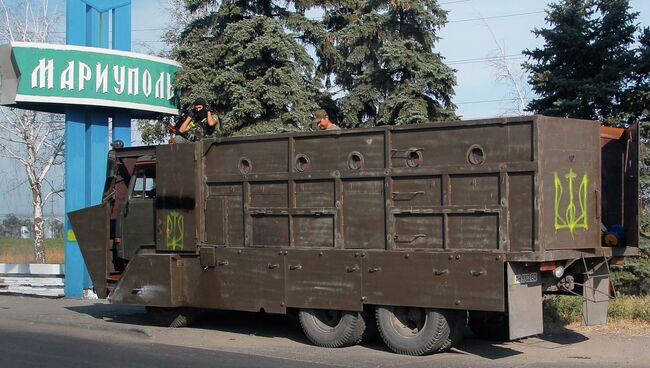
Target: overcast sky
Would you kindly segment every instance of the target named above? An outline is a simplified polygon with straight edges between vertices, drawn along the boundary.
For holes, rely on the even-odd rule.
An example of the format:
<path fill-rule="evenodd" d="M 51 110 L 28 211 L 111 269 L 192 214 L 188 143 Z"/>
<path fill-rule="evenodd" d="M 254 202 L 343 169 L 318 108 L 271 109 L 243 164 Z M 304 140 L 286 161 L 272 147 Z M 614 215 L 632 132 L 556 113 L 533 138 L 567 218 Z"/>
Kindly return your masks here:
<path fill-rule="evenodd" d="M 499 70 L 493 65 L 502 51 L 512 73 L 519 79 L 522 63 L 525 59 L 520 52 L 525 49 L 531 49 L 542 45 L 542 40 L 536 39 L 531 30 L 536 27 L 544 27 L 545 6 L 553 1 L 539 0 L 440 0 L 441 7 L 449 11 L 449 22 L 439 34 L 441 38 L 436 50 L 444 57 L 448 65 L 457 70 L 457 83 L 454 102 L 458 107 L 457 113 L 464 119 L 486 118 L 514 114 L 517 109 L 513 84 L 498 80 Z M 169 15 L 165 8 L 166 1 L 133 0 L 133 18 L 132 51 L 145 53 L 158 52 L 166 46 L 160 39 L 162 30 L 169 21 Z M 0 159 L 0 197 L 0 215 L 7 213 L 29 213 L 31 202 L 22 169 L 4 159 Z M 650 26 L 650 0 L 630 0 L 633 10 L 639 12 L 638 23 L 643 26 Z M 46 214 L 52 211 L 57 214 L 63 213 L 63 199 L 56 199 L 54 204 L 48 204 Z M 64 15 L 66 6 L 63 0 L 55 0 L 50 3 Z M 531 97 L 524 75 L 519 84 L 527 98 Z M 55 176 L 61 177 L 63 170 L 55 170 Z"/>

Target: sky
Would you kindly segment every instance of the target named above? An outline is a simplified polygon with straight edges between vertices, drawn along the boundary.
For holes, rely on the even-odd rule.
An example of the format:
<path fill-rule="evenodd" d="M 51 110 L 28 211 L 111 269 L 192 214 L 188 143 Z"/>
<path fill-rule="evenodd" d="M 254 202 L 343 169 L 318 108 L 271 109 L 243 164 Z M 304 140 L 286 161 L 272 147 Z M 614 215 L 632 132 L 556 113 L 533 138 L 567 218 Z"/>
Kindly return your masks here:
<path fill-rule="evenodd" d="M 526 60 L 521 54 L 522 50 L 543 46 L 543 40 L 538 39 L 531 33 L 531 29 L 544 27 L 545 9 L 552 1 L 542 0 L 439 0 L 440 5 L 448 11 L 448 24 L 437 34 L 440 38 L 435 51 L 443 56 L 447 64 L 456 70 L 457 83 L 454 101 L 461 119 L 476 119 L 519 114 L 514 84 L 497 78 L 504 69 L 495 67 L 494 61 L 504 60 L 525 97 L 534 97 L 526 83 L 526 77 L 521 75 L 521 63 Z M 132 51 L 146 53 L 156 53 L 165 49 L 165 44 L 159 40 L 170 19 L 166 1 L 132 0 Z M 21 169 L 5 159 L 0 160 L 0 183 L 0 216 L 7 213 L 29 213 L 31 202 Z M 630 0 L 632 10 L 640 13 L 637 22 L 642 26 L 650 26 L 650 0 Z M 62 214 L 63 210 L 63 198 L 58 198 L 46 208 L 46 213 Z M 50 6 L 65 14 L 65 4 L 63 0 L 50 0 Z M 60 167 L 53 175 L 60 177 L 63 172 Z"/>

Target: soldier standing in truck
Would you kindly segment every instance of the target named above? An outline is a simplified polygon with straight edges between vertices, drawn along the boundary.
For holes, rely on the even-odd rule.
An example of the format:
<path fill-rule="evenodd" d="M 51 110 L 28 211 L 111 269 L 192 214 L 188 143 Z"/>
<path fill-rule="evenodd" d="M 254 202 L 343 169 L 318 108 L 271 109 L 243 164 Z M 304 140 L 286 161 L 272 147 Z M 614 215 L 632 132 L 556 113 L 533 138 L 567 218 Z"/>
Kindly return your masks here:
<path fill-rule="evenodd" d="M 217 121 L 205 99 L 201 98 L 197 98 L 193 104 L 185 119 L 178 129 L 179 134 L 176 139 L 177 143 L 191 142 L 199 140 L 204 137 L 208 137 L 212 135 L 217 125 Z"/>
<path fill-rule="evenodd" d="M 312 113 L 313 119 L 313 123 L 317 125 L 319 129 L 324 130 L 339 130 L 341 129 L 330 120 L 327 112 L 323 108 L 318 110 Z"/>

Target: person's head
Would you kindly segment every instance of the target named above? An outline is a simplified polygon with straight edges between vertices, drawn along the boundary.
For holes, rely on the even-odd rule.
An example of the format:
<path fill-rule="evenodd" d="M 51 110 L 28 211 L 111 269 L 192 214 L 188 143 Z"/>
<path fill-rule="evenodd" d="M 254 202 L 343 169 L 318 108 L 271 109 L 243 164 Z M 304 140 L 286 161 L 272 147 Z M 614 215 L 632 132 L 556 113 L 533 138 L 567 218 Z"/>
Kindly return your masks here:
<path fill-rule="evenodd" d="M 194 101 L 193 105 L 193 109 L 196 111 L 201 111 L 207 104 L 204 98 L 198 98 Z"/>
<path fill-rule="evenodd" d="M 313 118 L 313 123 L 317 125 L 319 129 L 324 130 L 325 130 L 333 124 L 329 117 L 327 113 L 324 109 L 320 109 L 316 111 L 315 110 L 312 114 Z"/>

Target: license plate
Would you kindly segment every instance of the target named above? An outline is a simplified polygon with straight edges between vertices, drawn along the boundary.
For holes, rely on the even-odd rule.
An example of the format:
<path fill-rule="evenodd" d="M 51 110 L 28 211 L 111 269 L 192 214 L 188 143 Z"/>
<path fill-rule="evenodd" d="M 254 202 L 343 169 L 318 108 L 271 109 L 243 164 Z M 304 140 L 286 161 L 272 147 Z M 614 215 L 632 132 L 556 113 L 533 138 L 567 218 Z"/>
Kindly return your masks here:
<path fill-rule="evenodd" d="M 537 272 L 534 272 L 530 273 L 514 274 L 514 284 L 523 284 L 534 283 L 538 281 L 538 274 Z"/>

